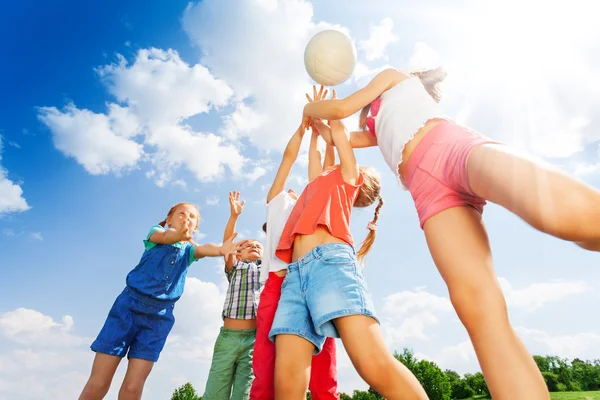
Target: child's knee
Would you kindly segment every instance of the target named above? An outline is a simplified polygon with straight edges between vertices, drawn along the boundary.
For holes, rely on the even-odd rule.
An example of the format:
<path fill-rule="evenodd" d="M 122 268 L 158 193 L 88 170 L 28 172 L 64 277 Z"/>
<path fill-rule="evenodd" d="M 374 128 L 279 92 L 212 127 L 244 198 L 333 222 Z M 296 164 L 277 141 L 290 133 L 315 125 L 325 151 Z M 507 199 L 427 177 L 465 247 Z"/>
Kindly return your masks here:
<path fill-rule="evenodd" d="M 106 394 L 110 387 L 110 381 L 91 380 L 88 381 L 83 390 L 81 396 L 82 399 L 92 399 L 103 398 Z"/>
<path fill-rule="evenodd" d="M 129 399 L 140 399 L 143 391 L 143 383 L 139 382 L 123 382 L 120 392 L 120 398 Z"/>
<path fill-rule="evenodd" d="M 490 320 L 495 320 L 508 323 L 506 302 L 503 294 L 497 282 L 491 281 L 487 284 L 481 282 L 477 284 L 466 282 L 459 283 L 449 288 L 451 301 L 453 306 L 459 317 L 467 329 L 474 328 L 482 324 L 489 324 Z"/>
<path fill-rule="evenodd" d="M 361 356 L 353 362 L 355 369 L 362 378 L 372 386 L 376 386 L 376 383 L 380 381 L 385 382 L 388 378 L 389 371 L 393 370 L 393 365 L 394 360 L 391 355 L 387 354 L 383 356 L 373 357 L 365 355 L 366 356 Z"/>

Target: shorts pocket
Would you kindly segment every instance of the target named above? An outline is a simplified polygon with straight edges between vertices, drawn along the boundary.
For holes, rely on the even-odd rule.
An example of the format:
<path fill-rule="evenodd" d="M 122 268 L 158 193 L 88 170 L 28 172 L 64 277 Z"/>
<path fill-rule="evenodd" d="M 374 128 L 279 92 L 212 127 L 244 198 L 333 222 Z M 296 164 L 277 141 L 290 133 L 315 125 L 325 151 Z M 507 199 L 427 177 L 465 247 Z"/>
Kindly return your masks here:
<path fill-rule="evenodd" d="M 351 252 L 347 250 L 320 250 L 316 252 L 320 261 L 320 262 L 326 265 L 350 265 L 356 263 L 356 256 Z"/>

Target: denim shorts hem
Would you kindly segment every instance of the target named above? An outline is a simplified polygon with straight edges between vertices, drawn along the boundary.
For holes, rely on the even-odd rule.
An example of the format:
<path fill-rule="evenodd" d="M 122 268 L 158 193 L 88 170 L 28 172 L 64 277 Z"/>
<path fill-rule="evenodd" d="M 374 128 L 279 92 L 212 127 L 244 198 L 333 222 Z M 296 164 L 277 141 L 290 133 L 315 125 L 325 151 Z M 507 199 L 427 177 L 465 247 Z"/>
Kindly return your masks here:
<path fill-rule="evenodd" d="M 275 342 L 275 336 L 283 334 L 288 334 L 298 336 L 312 343 L 315 347 L 315 354 L 318 354 L 322 349 L 324 342 L 325 338 L 319 339 L 317 336 L 311 335 L 306 332 L 295 329 L 283 328 L 277 328 L 269 331 L 269 339 L 273 342 Z"/>
<path fill-rule="evenodd" d="M 118 346 L 108 344 L 103 342 L 96 341 L 91 344 L 90 349 L 95 352 L 123 358 L 126 354 L 126 350 L 124 349 L 117 351 L 113 350 Z"/>
<path fill-rule="evenodd" d="M 130 352 L 127 356 L 128 359 L 134 358 L 136 359 L 140 359 L 153 362 L 157 362 L 159 357 L 160 353 L 134 352 Z"/>
<path fill-rule="evenodd" d="M 373 311 L 365 308 L 354 308 L 352 309 L 345 309 L 332 312 L 323 316 L 314 324 L 316 330 L 318 334 L 321 326 L 328 322 L 336 319 L 342 317 L 354 315 L 362 315 L 373 318 L 379 325 L 381 323 Z M 339 338 L 339 334 L 335 337 Z"/>

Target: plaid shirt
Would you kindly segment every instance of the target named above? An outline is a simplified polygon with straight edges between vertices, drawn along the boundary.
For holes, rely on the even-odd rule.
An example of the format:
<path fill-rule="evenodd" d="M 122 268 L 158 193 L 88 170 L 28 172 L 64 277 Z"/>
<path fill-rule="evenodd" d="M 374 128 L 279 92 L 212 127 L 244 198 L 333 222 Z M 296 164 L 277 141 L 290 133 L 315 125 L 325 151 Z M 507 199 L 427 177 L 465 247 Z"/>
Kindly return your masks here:
<path fill-rule="evenodd" d="M 256 319 L 256 312 L 258 305 L 260 284 L 259 280 L 261 260 L 251 261 L 246 260 L 236 262 L 229 272 L 225 270 L 226 275 L 229 283 L 222 314 L 223 318 L 227 318 L 247 320 Z"/>

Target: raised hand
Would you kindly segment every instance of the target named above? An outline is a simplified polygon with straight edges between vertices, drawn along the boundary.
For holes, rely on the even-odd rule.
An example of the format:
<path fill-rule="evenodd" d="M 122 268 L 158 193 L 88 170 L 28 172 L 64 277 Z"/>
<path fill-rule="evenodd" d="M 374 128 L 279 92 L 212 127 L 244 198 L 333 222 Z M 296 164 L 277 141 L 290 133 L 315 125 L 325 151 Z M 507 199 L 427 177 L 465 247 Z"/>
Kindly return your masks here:
<path fill-rule="evenodd" d="M 234 191 L 229 193 L 229 197 L 230 209 L 231 215 L 239 216 L 242 212 L 245 204 L 245 201 L 239 202 L 240 197 L 240 193 L 236 191 Z"/>
<path fill-rule="evenodd" d="M 220 252 L 227 260 L 231 254 L 235 254 L 239 253 L 245 244 L 247 244 L 248 240 L 243 240 L 239 242 L 233 242 L 233 239 L 238 235 L 235 233 L 225 241 L 222 243 Z"/>
<path fill-rule="evenodd" d="M 179 242 L 180 241 L 190 241 L 192 238 L 192 234 L 193 234 L 192 230 L 188 224 L 184 222 L 181 226 L 177 232 L 180 238 Z"/>
<path fill-rule="evenodd" d="M 325 99 L 327 95 L 328 91 L 322 84 L 318 92 L 316 87 L 317 86 L 313 85 L 313 94 L 312 98 L 307 92 L 305 95 L 309 103 L 310 102 L 319 101 Z M 305 130 L 313 125 L 313 119 L 309 117 L 303 117 L 302 126 Z"/>

